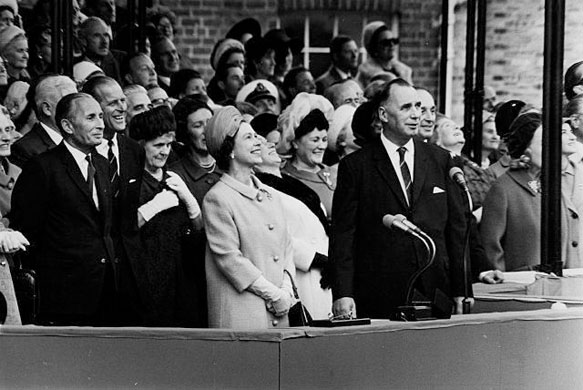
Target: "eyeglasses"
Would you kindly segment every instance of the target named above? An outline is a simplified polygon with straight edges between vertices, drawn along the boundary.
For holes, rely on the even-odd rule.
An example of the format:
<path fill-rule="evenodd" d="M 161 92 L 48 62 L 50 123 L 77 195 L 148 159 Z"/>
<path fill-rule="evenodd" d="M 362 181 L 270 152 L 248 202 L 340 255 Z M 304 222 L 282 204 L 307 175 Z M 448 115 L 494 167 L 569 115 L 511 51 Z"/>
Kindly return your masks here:
<path fill-rule="evenodd" d="M 379 44 L 383 46 L 398 45 L 399 43 L 399 38 L 388 38 L 380 41 Z"/>

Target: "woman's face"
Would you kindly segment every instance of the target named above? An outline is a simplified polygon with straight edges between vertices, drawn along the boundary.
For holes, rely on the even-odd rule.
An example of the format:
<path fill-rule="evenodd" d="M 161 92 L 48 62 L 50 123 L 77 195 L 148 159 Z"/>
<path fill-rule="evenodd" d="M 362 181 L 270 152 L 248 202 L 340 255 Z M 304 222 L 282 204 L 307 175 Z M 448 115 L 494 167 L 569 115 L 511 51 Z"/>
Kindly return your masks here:
<path fill-rule="evenodd" d="M 251 167 L 262 163 L 262 154 L 261 141 L 259 137 L 248 123 L 242 122 L 238 131 L 235 137 L 235 141 L 233 151 L 234 161 L 242 166 Z"/>
<path fill-rule="evenodd" d="M 498 149 L 500 142 L 500 138 L 497 133 L 495 123 L 494 121 L 488 121 L 483 124 L 482 137 L 482 150 L 487 151 L 493 151 Z"/>
<path fill-rule="evenodd" d="M 569 123 L 562 123 L 562 154 L 568 156 L 576 152 L 577 152 L 577 144 L 576 138 L 571 127 Z"/>
<path fill-rule="evenodd" d="M 322 163 L 323 157 L 328 144 L 327 130 L 314 129 L 300 138 L 293 141 L 292 143 L 296 150 L 294 157 L 310 167 L 314 167 L 317 165 Z"/>
<path fill-rule="evenodd" d="M 528 153 L 531 160 L 531 165 L 538 168 L 542 168 L 542 146 L 543 130 L 541 125 L 535 131 L 527 149 L 529 153 Z"/>
<path fill-rule="evenodd" d="M 18 38 L 8 45 L 9 46 L 5 49 L 4 56 L 7 64 L 13 68 L 20 70 L 26 69 L 28 62 L 28 42 L 26 38 Z"/>
<path fill-rule="evenodd" d="M 145 153 L 145 157 L 146 171 L 153 172 L 163 168 L 166 163 L 171 148 L 171 144 L 174 140 L 174 133 L 167 133 L 150 141 L 146 141 L 143 145 Z"/>
<path fill-rule="evenodd" d="M 275 143 L 267 141 L 264 137 L 259 136 L 261 143 L 261 150 L 262 166 L 271 167 L 279 167 L 282 161 L 275 148 Z"/>
<path fill-rule="evenodd" d="M 187 120 L 187 124 L 188 144 L 192 149 L 200 154 L 208 154 L 205 135 L 204 131 L 208 122 L 212 116 L 212 114 L 207 108 L 202 108 L 188 115 Z"/>
<path fill-rule="evenodd" d="M 15 130 L 15 127 L 11 119 L 7 116 L 1 113 L 0 114 L 0 157 L 5 157 L 10 156 L 11 152 L 11 146 Z"/>
<path fill-rule="evenodd" d="M 453 121 L 449 119 L 444 119 L 438 127 L 439 139 L 437 143 L 441 147 L 457 154 L 460 154 L 463 147 L 465 143 L 464 135 L 459 126 Z"/>
<path fill-rule="evenodd" d="M 257 78 L 266 78 L 270 77 L 274 75 L 275 65 L 275 50 L 270 50 L 256 63 L 257 73 Z"/>

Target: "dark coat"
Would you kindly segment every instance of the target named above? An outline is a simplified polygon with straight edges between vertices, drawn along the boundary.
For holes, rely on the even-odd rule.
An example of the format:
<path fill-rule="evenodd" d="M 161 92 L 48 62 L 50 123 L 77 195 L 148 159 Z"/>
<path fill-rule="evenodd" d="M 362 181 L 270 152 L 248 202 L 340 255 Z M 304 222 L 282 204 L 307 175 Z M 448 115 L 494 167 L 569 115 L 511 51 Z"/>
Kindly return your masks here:
<path fill-rule="evenodd" d="M 437 250 L 435 262 L 416 285 L 421 292 L 431 299 L 437 287 L 449 296 L 463 296 L 463 256 L 465 221 L 461 192 L 447 175 L 452 163 L 449 152 L 435 146 L 415 140 L 413 195 L 410 208 L 407 204 L 396 174 L 382 143 L 378 140 L 341 160 L 333 205 L 332 231 L 329 255 L 334 265 L 336 278 L 333 288 L 334 299 L 345 297 L 354 297 L 359 317 L 389 318 L 396 307 L 405 303 L 407 283 L 412 274 L 426 263 L 426 252 L 421 243 L 402 231 L 389 229 L 383 225 L 383 216 L 401 214 L 431 236 L 435 242 Z"/>
<path fill-rule="evenodd" d="M 316 92 L 323 95 L 326 89 L 334 84 L 339 82 L 343 80 L 341 75 L 338 72 L 336 68 L 332 65 L 326 72 L 316 79 L 315 84 L 316 82 Z"/>
<path fill-rule="evenodd" d="M 95 205 L 90 190 L 77 164 L 65 145 L 62 143 L 55 148 L 30 160 L 26 165 L 16 184 L 12 199 L 12 226 L 23 233 L 31 243 L 26 265 L 37 272 L 40 289 L 40 316 L 62 315 L 73 316 L 92 316 L 98 308 L 104 286 L 107 263 L 111 263 L 115 274 L 119 275 L 118 263 L 114 261 L 114 248 L 110 233 L 112 218 L 108 162 L 102 156 L 96 155 L 93 160 L 96 171 L 95 179 L 98 191 L 99 211 Z"/>
<path fill-rule="evenodd" d="M 12 145 L 9 160 L 14 164 L 22 168 L 29 159 L 35 156 L 55 147 L 56 145 L 39 122 L 37 122 L 30 131 Z"/>

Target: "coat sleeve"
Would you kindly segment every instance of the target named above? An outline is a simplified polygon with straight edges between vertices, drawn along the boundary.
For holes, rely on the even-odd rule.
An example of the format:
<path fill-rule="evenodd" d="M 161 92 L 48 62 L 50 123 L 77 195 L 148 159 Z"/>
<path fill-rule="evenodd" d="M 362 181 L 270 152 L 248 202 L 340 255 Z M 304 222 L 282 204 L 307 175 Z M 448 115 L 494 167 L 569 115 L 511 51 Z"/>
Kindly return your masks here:
<path fill-rule="evenodd" d="M 19 231 L 30 241 L 31 246 L 26 257 L 27 260 L 34 258 L 33 254 L 41 239 L 40 234 L 44 226 L 49 205 L 48 201 L 50 197 L 49 178 L 42 164 L 37 158 L 34 158 L 26 164 L 24 169 L 16 182 L 11 199 L 11 228 Z M 34 263 L 29 265 L 34 268 Z"/>
<path fill-rule="evenodd" d="M 332 214 L 332 226 L 329 251 L 329 257 L 333 270 L 334 279 L 332 291 L 334 299 L 338 299 L 344 297 L 353 297 L 354 273 L 354 263 L 353 250 L 354 246 L 359 202 L 357 183 L 358 174 L 348 163 L 349 159 L 345 159 L 340 162 L 336 188 L 333 199 Z"/>
<path fill-rule="evenodd" d="M 210 191 L 205 197 L 203 203 L 203 211 L 205 230 L 208 244 L 211 254 L 212 260 L 217 267 L 238 292 L 242 292 L 263 274 L 252 262 L 252 261 L 243 255 L 240 249 L 239 230 L 235 223 L 232 210 L 224 198 L 221 193 Z"/>
<path fill-rule="evenodd" d="M 484 202 L 482 219 L 480 227 L 480 233 L 485 252 L 490 262 L 493 263 L 495 268 L 505 272 L 505 260 L 504 251 L 502 245 L 506 232 L 507 218 L 508 200 L 507 195 L 500 182 L 496 182 L 491 188 L 486 197 Z"/>
<path fill-rule="evenodd" d="M 470 269 L 466 274 L 464 270 L 465 248 L 468 216 L 470 216 L 468 202 L 464 197 L 465 195 L 459 187 L 448 177 L 446 178 L 448 198 L 448 216 L 445 234 L 450 270 L 451 287 L 453 296 L 464 296 L 464 288 L 466 280 L 469 286 L 469 295 L 472 296 Z M 453 166 L 453 160 L 448 156 L 446 175 Z"/>

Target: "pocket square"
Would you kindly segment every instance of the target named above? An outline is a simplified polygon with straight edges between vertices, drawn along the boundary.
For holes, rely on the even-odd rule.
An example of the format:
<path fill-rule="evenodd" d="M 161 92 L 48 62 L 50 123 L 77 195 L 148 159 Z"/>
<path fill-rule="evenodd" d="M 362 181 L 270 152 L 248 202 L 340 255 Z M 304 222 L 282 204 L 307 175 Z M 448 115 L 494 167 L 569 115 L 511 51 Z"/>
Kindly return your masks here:
<path fill-rule="evenodd" d="M 136 182 L 136 179 L 129 179 L 128 184 L 130 184 Z"/>
<path fill-rule="evenodd" d="M 433 194 L 443 193 L 446 192 L 442 189 L 436 186 L 433 189 Z"/>

